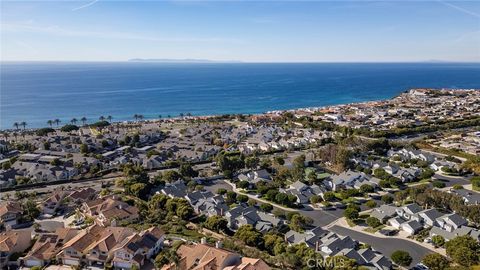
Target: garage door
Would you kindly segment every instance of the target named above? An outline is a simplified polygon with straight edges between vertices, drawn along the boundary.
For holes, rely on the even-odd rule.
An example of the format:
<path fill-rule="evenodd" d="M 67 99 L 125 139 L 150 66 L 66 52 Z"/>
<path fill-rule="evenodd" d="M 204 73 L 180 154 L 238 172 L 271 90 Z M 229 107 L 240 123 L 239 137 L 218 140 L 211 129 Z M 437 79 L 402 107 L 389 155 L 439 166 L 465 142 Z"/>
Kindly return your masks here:
<path fill-rule="evenodd" d="M 26 266 L 29 267 L 38 266 L 42 266 L 42 262 L 37 260 L 26 260 L 25 263 Z"/>
<path fill-rule="evenodd" d="M 78 265 L 79 263 L 79 261 L 77 260 L 69 259 L 65 259 L 64 262 L 65 265 Z"/>

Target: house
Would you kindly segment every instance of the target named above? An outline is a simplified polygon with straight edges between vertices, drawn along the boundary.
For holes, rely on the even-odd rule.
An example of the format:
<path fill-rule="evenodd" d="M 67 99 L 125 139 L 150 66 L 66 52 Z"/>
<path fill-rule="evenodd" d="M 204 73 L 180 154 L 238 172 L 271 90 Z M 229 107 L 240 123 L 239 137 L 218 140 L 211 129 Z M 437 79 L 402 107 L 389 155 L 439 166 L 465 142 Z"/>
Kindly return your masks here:
<path fill-rule="evenodd" d="M 376 268 L 378 270 L 387 270 L 392 269 L 392 262 L 387 258 L 381 254 L 380 254 L 376 252 L 370 248 L 364 248 L 366 249 L 362 249 L 358 250 L 358 254 L 362 257 L 365 262 L 366 267 L 367 266 L 372 266 Z"/>
<path fill-rule="evenodd" d="M 396 207 L 392 205 L 381 205 L 380 207 L 373 209 L 371 213 L 370 214 L 371 217 L 374 217 L 381 221 L 383 223 L 384 223 L 389 219 L 397 215 L 397 207 Z"/>
<path fill-rule="evenodd" d="M 269 182 L 271 179 L 270 174 L 264 169 L 260 170 L 257 170 L 249 172 L 245 174 L 241 173 L 243 174 L 238 175 L 238 179 L 241 181 L 246 181 L 250 183 L 251 184 L 255 184 L 261 181 Z"/>
<path fill-rule="evenodd" d="M 435 209 L 427 209 L 417 213 L 420 218 L 421 223 L 425 225 L 425 226 L 429 226 L 431 227 L 437 225 L 437 224 L 436 220 L 440 217 L 444 215 L 437 210 Z"/>
<path fill-rule="evenodd" d="M 307 185 L 299 181 L 297 181 L 293 183 L 286 189 L 284 189 L 280 188 L 279 191 L 296 197 L 296 202 L 300 204 L 307 204 L 310 202 L 309 200 L 312 196 L 317 195 L 322 196 L 326 191 L 326 189 L 315 184 L 310 186 Z"/>
<path fill-rule="evenodd" d="M 359 188 L 364 184 L 369 185 L 375 188 L 378 186 L 378 182 L 374 181 L 363 172 L 358 172 L 349 170 L 337 175 L 332 175 L 329 180 L 323 182 L 332 190 L 336 191 L 340 189 Z"/>
<path fill-rule="evenodd" d="M 95 189 L 91 188 L 84 188 L 86 189 L 76 190 L 70 193 L 67 197 L 67 199 L 72 200 L 70 201 L 76 204 L 80 204 L 83 203 L 87 201 L 93 200 L 96 196 L 97 195 L 97 191 Z"/>
<path fill-rule="evenodd" d="M 225 217 L 228 222 L 228 227 L 233 230 L 235 230 L 244 225 L 252 225 L 254 228 L 263 233 L 270 231 L 270 230 L 283 224 L 283 221 L 272 214 L 266 213 L 258 210 L 254 207 L 247 207 L 240 205 L 234 208 L 233 208 L 225 213 Z"/>
<path fill-rule="evenodd" d="M 321 243 L 316 250 L 326 256 L 335 256 L 340 252 L 345 249 L 354 249 L 357 247 L 358 243 L 348 236 L 340 236 L 334 233 L 330 232 L 325 236 L 321 238 Z"/>
<path fill-rule="evenodd" d="M 395 217 L 390 219 L 389 218 L 388 223 L 389 225 L 397 229 L 401 229 L 401 224 L 402 224 L 406 221 L 399 217 Z"/>
<path fill-rule="evenodd" d="M 171 183 L 166 184 L 164 188 L 161 191 L 161 193 L 168 196 L 172 198 L 178 197 L 182 198 L 186 196 L 187 195 L 186 190 L 187 192 L 187 188 L 183 180 L 178 180 L 178 181 Z"/>
<path fill-rule="evenodd" d="M 11 256 L 16 253 L 22 253 L 30 247 L 31 243 L 31 232 L 28 230 L 11 230 L 6 232 L 0 233 L 0 268 L 6 268 Z"/>
<path fill-rule="evenodd" d="M 0 204 L 0 225 L 4 226 L 5 228 L 9 228 L 13 227 L 17 225 L 23 214 L 23 210 L 21 205 L 17 202 L 13 202 L 9 201 L 8 202 L 4 202 Z"/>
<path fill-rule="evenodd" d="M 223 216 L 229 209 L 228 205 L 225 202 L 223 196 L 219 195 L 218 195 L 210 197 L 199 199 L 193 206 L 195 213 L 199 214 L 203 214 L 207 216 L 208 217 L 216 215 Z"/>
<path fill-rule="evenodd" d="M 470 190 L 465 189 L 461 189 L 455 190 L 457 189 L 451 189 L 450 192 L 457 195 L 462 197 L 465 203 L 469 205 L 476 205 L 480 203 L 480 193 Z"/>
<path fill-rule="evenodd" d="M 247 258 L 243 258 L 238 254 L 222 249 L 220 243 L 217 243 L 216 248 L 203 243 L 199 244 L 185 244 L 179 247 L 177 251 L 178 256 L 180 259 L 178 264 L 167 265 L 162 268 L 162 270 L 171 270 L 175 269 L 188 270 L 221 269 L 236 270 L 245 269 L 251 270 L 255 269 L 262 270 L 267 270 L 271 268 L 268 265 L 260 259 Z"/>
<path fill-rule="evenodd" d="M 478 241 L 480 240 L 480 231 L 477 229 L 470 227 L 466 226 L 462 226 L 452 231 L 451 232 L 437 226 L 433 226 L 435 227 L 432 227 L 429 233 L 430 237 L 434 236 L 435 235 L 439 235 L 443 237 L 447 241 L 452 239 L 458 236 L 461 236 L 468 235 Z"/>
<path fill-rule="evenodd" d="M 118 199 L 113 195 L 94 200 L 89 201 L 82 204 L 81 210 L 87 215 L 96 218 L 100 225 L 111 225 L 115 226 L 119 222 L 132 222 L 138 220 L 139 216 L 139 211 L 137 207 L 129 205 L 129 204 Z"/>
<path fill-rule="evenodd" d="M 88 250 L 87 248 L 92 245 L 97 241 L 103 239 L 102 234 L 104 232 L 104 228 L 98 225 L 94 225 L 80 232 L 72 238 L 64 243 L 62 249 L 56 256 L 57 262 L 64 265 L 73 266 L 80 266 Z"/>
<path fill-rule="evenodd" d="M 440 228 L 442 228 L 447 231 L 451 232 L 457 229 L 462 226 L 464 226 L 468 224 L 467 220 L 455 213 L 445 215 L 436 219 L 436 221 Z"/>
<path fill-rule="evenodd" d="M 301 233 L 291 230 L 286 233 L 285 234 L 285 241 L 290 244 L 295 245 L 295 244 L 304 243 L 311 248 L 312 248 L 316 249 L 321 243 L 321 238 L 327 235 L 328 231 L 323 230 L 321 227 L 317 227 L 310 230 L 306 230 L 305 232 Z"/>
<path fill-rule="evenodd" d="M 52 195 L 42 202 L 41 207 L 42 212 L 45 214 L 50 215 L 54 215 L 63 202 L 64 199 L 69 193 L 70 192 L 58 189 L 52 193 Z"/>
<path fill-rule="evenodd" d="M 418 204 L 414 203 L 412 203 L 396 209 L 397 215 L 407 220 L 415 220 L 419 221 L 418 213 L 422 211 L 422 209 Z"/>
<path fill-rule="evenodd" d="M 424 227 L 416 220 L 411 220 L 401 224 L 400 227 L 403 231 L 407 232 L 409 235 L 413 235 L 420 231 Z"/>
<path fill-rule="evenodd" d="M 76 229 L 68 228 L 59 228 L 53 233 L 44 233 L 39 235 L 38 239 L 28 253 L 24 257 L 20 258 L 20 262 L 23 266 L 30 267 L 39 266 L 37 267 L 42 267 L 50 263 L 50 262 L 57 254 L 61 249 L 63 244 L 71 239 L 80 232 Z"/>
<path fill-rule="evenodd" d="M 134 267 L 134 264 L 138 269 L 144 264 L 146 259 L 149 259 L 159 252 L 162 246 L 164 240 L 165 234 L 161 229 L 154 227 L 139 234 L 134 234 L 126 238 L 126 240 L 121 242 L 119 246 L 114 249 L 112 262 L 115 269 L 130 269 Z"/>

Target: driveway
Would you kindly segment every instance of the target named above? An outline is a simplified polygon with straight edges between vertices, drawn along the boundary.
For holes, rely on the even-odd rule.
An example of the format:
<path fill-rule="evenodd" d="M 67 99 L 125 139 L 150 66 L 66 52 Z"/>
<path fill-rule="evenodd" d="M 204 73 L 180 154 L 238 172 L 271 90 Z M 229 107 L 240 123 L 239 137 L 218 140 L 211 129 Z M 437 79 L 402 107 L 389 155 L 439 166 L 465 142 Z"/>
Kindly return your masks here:
<path fill-rule="evenodd" d="M 399 250 L 403 250 L 408 252 L 412 258 L 412 265 L 419 263 L 424 256 L 434 252 L 413 242 L 396 238 L 382 238 L 378 237 L 368 234 L 359 232 L 343 227 L 336 225 L 329 228 L 332 231 L 340 235 L 349 236 L 358 241 L 369 244 L 376 250 L 380 252 L 389 257 L 391 256 L 394 251 Z"/>

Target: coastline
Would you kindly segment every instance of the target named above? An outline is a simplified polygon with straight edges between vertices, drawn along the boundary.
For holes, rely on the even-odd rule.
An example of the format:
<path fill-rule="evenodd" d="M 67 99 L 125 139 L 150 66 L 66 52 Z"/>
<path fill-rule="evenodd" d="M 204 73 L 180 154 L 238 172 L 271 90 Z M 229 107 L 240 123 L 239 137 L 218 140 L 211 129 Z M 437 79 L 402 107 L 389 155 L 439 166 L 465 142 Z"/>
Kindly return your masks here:
<path fill-rule="evenodd" d="M 402 92 L 398 95 L 388 99 L 382 99 L 358 102 L 345 103 L 332 105 L 308 107 L 280 110 L 273 110 L 260 113 L 239 113 L 221 114 L 199 115 L 193 115 L 175 116 L 167 118 L 150 118 L 139 120 L 132 119 L 134 118 L 115 121 L 108 121 L 110 125 L 133 124 L 164 122 L 173 122 L 189 120 L 204 120 L 229 115 L 240 115 L 252 117 L 278 116 L 284 113 L 289 112 L 296 114 L 309 113 L 314 113 L 322 111 L 326 111 L 337 108 L 348 106 L 360 106 L 377 105 L 391 101 L 399 97 L 403 94 L 418 90 L 437 91 L 480 91 L 480 88 L 476 89 L 472 89 L 432 88 L 412 88 Z M 48 126 L 41 127 L 26 128 L 25 131 L 33 131 L 44 128 L 48 128 Z M 67 122 L 57 126 L 51 126 L 50 128 L 57 130 L 61 129 L 61 126 L 71 124 Z M 0 129 L 3 132 L 8 132 L 23 131 L 18 129 L 17 130 L 9 128 L 11 129 Z M 77 125 L 80 127 L 84 126 L 87 127 L 99 121 L 94 121 L 93 123 L 89 123 L 85 125 Z"/>

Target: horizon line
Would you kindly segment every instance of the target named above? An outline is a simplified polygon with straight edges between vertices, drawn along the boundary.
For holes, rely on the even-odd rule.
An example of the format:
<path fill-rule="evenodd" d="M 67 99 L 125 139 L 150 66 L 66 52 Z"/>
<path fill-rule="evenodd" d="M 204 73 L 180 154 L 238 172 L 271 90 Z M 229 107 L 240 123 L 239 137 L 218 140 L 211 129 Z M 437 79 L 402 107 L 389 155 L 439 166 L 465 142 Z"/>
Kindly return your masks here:
<path fill-rule="evenodd" d="M 432 60 L 404 61 L 253 61 L 231 60 L 216 60 L 196 61 L 196 59 L 192 59 L 191 61 L 180 59 L 174 59 L 162 61 L 163 60 L 155 61 L 134 61 L 130 60 L 0 60 L 0 63 L 44 63 L 48 62 L 53 63 L 143 63 L 148 64 L 155 63 L 178 64 L 323 64 L 339 64 L 343 63 L 360 64 L 393 63 L 419 63 L 432 64 L 453 63 L 476 64 L 480 64 L 480 61 L 466 61 Z"/>

